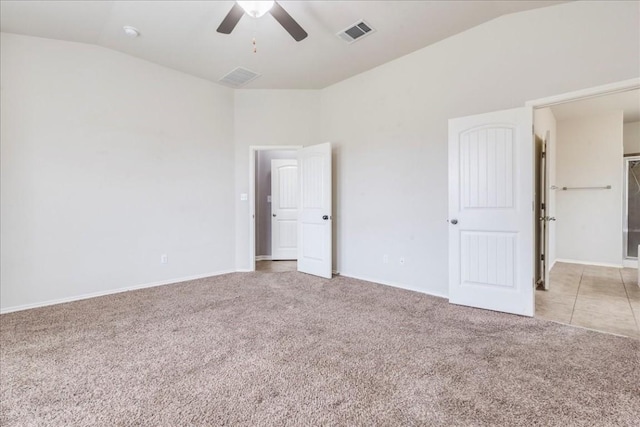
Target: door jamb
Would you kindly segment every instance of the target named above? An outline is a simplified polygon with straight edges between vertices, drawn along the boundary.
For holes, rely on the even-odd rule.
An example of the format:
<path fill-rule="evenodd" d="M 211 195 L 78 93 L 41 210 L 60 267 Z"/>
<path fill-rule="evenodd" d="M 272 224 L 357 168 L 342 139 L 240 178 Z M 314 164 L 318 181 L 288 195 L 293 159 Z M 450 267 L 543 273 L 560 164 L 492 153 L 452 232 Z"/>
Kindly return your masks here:
<path fill-rule="evenodd" d="M 256 254 L 255 256 L 256 245 L 255 232 L 256 228 L 255 217 L 255 203 L 256 191 L 255 186 L 256 152 L 259 151 L 282 150 L 289 151 L 296 151 L 304 147 L 300 145 L 279 145 L 257 146 L 253 145 L 249 147 L 249 193 L 248 197 L 249 205 L 249 271 L 255 271 Z"/>
<path fill-rule="evenodd" d="M 524 105 L 537 109 L 570 102 L 606 95 L 638 89 L 640 88 L 640 78 L 631 79 L 622 81 L 565 93 L 543 98 L 527 101 Z"/>

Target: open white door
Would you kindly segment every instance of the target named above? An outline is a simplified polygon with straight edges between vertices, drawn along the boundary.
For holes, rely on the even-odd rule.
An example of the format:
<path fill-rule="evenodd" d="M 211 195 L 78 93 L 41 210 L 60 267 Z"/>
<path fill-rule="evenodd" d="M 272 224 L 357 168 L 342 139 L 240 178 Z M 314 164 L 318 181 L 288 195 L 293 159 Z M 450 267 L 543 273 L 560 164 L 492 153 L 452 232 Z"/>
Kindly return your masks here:
<path fill-rule="evenodd" d="M 298 174 L 297 159 L 272 159 L 271 164 L 271 216 L 272 260 L 295 260 L 297 256 L 297 227 L 298 205 Z"/>
<path fill-rule="evenodd" d="M 331 148 L 330 142 L 303 148 L 298 151 L 298 177 L 300 191 L 299 195 L 298 228 L 298 271 L 331 279 L 332 271 L 332 237 Z"/>
<path fill-rule="evenodd" d="M 534 316 L 534 174 L 533 113 L 531 108 L 526 107 L 449 120 L 449 299 L 451 303 L 523 315 Z"/>

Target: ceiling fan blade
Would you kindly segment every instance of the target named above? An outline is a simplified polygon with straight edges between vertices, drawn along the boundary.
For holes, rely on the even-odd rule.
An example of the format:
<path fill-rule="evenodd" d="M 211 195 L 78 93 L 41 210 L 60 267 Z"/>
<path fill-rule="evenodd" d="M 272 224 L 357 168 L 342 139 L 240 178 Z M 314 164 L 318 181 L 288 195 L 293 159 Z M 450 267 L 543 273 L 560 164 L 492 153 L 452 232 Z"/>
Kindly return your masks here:
<path fill-rule="evenodd" d="M 282 7 L 278 2 L 274 2 L 273 6 L 270 11 L 271 14 L 283 27 L 296 41 L 300 41 L 307 37 L 308 34 L 306 32 Z"/>
<path fill-rule="evenodd" d="M 226 16 L 218 27 L 217 32 L 225 34 L 230 34 L 238 23 L 240 19 L 245 13 L 243 9 L 236 3 L 234 3 L 233 7 Z"/>

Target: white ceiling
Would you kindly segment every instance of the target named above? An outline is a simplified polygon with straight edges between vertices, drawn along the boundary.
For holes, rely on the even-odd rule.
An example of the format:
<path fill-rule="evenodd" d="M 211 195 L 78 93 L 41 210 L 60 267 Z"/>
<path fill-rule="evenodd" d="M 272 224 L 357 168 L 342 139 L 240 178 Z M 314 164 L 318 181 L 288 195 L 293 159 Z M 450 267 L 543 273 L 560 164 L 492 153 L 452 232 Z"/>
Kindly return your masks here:
<path fill-rule="evenodd" d="M 556 105 L 551 107 L 556 120 L 560 121 L 564 120 L 575 119 L 619 110 L 623 111 L 625 123 L 639 121 L 640 119 L 640 90 L 635 89 L 623 92 L 600 96 Z"/>
<path fill-rule="evenodd" d="M 263 75 L 246 86 L 247 88 L 310 89 L 322 88 L 505 14 L 556 4 L 564 1 L 285 1 L 279 2 L 310 35 L 298 44 L 269 14 L 257 20 L 244 15 L 231 35 L 218 34 L 215 30 L 233 5 L 232 1 L 4 1 L 0 1 L 0 31 L 100 45 L 213 81 L 217 80 L 237 66 L 242 66 Z M 334 35 L 362 18 L 378 31 L 350 45 Z M 127 38 L 121 28 L 126 25 L 136 27 L 142 35 L 135 39 Z M 258 52 L 252 53 L 252 38 L 256 36 Z"/>

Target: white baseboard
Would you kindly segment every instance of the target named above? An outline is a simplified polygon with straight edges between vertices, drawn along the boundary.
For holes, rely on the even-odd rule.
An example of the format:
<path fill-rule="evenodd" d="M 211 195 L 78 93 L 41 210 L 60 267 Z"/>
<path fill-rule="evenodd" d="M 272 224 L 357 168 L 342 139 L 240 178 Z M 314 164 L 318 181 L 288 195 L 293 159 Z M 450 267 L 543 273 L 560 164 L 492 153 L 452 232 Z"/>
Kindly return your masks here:
<path fill-rule="evenodd" d="M 384 281 L 377 279 L 360 276 L 342 272 L 339 274 L 343 277 L 347 277 L 356 279 L 375 283 L 402 289 L 421 293 L 441 298 L 448 299 L 448 295 L 439 294 L 439 293 L 425 291 L 423 290 L 410 287 L 401 284 Z"/>
<path fill-rule="evenodd" d="M 628 259 L 624 259 L 623 262 L 623 267 L 628 268 L 633 268 L 637 269 L 638 267 L 638 260 Z"/>
<path fill-rule="evenodd" d="M 56 299 L 35 303 L 3 308 L 0 310 L 0 314 L 3 314 L 65 303 L 77 301 L 109 295 L 119 293 L 160 286 L 175 284 L 188 281 L 237 272 L 252 272 L 252 270 L 244 269 L 236 269 L 196 275 L 143 284 L 103 291 Z M 333 274 L 384 285 L 422 293 L 447 299 L 448 296 L 436 293 L 413 288 L 401 284 L 384 281 L 378 279 L 342 273 L 334 270 Z"/>
<path fill-rule="evenodd" d="M 235 272 L 235 270 L 228 270 L 185 277 L 172 279 L 156 282 L 137 285 L 109 290 L 96 292 L 46 301 L 4 308 L 0 309 L 0 314 L 4 314 L 19 311 L 59 304 L 82 300 L 119 293 L 154 287 L 179 283 L 199 279 L 231 273 Z"/>
<path fill-rule="evenodd" d="M 554 262 L 554 266 L 556 262 L 567 263 L 586 265 L 597 266 L 607 267 L 618 268 L 623 268 L 622 264 L 607 263 L 603 263 L 587 261 L 578 260 L 566 259 L 556 259 Z"/>
<path fill-rule="evenodd" d="M 273 261 L 272 256 L 273 255 L 259 255 L 255 256 L 255 262 L 262 261 Z M 278 259 L 275 261 L 294 261 L 297 259 Z"/>

